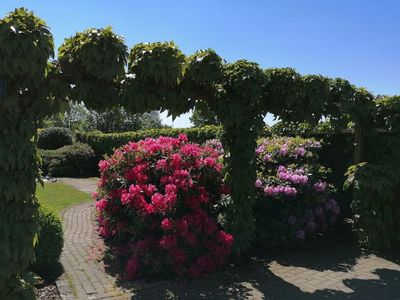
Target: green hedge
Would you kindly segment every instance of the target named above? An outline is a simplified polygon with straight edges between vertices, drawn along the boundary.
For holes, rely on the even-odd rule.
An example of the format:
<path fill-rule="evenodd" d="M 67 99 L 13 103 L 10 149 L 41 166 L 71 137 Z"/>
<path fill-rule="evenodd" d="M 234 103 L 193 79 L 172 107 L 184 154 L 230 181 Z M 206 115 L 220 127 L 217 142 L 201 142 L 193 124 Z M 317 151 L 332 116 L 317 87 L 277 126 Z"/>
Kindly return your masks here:
<path fill-rule="evenodd" d="M 52 150 L 60 148 L 67 145 L 71 145 L 73 142 L 73 136 L 71 130 L 67 128 L 59 127 L 49 127 L 51 128 L 46 128 L 40 131 L 38 135 L 37 146 L 40 149 Z"/>
<path fill-rule="evenodd" d="M 186 134 L 190 141 L 201 143 L 209 139 L 219 138 L 222 133 L 222 127 L 218 126 L 207 126 L 199 128 L 166 128 L 145 130 L 132 132 L 116 133 L 112 133 L 106 134 L 98 132 L 80 132 L 76 133 L 76 140 L 80 142 L 85 143 L 91 146 L 97 155 L 111 154 L 114 149 L 126 144 L 130 141 L 137 141 L 149 137 L 156 138 L 160 136 L 169 136 L 176 137 L 180 134 Z"/>
<path fill-rule="evenodd" d="M 400 192 L 400 180 L 397 168 L 394 168 L 390 163 L 382 164 L 364 163 L 349 167 L 346 180 L 345 187 L 349 188 L 351 187 L 354 194 L 354 198 L 351 205 L 354 215 L 354 228 L 359 237 L 360 242 L 368 247 L 377 248 L 389 248 L 393 246 L 400 245 L 400 203 L 399 198 Z"/>
<path fill-rule="evenodd" d="M 92 148 L 86 144 L 78 142 L 72 145 L 65 146 L 55 150 L 39 150 L 38 153 L 41 158 L 41 169 L 44 174 L 56 177 L 88 177 L 97 175 L 97 166 L 99 159 L 95 154 Z"/>
<path fill-rule="evenodd" d="M 54 281 L 62 272 L 62 268 L 60 262 L 60 257 L 64 242 L 62 225 L 59 217 L 54 213 L 43 208 L 40 208 L 38 218 L 38 222 L 40 230 L 38 242 L 35 247 L 35 254 L 36 260 L 30 269 L 47 281 Z"/>

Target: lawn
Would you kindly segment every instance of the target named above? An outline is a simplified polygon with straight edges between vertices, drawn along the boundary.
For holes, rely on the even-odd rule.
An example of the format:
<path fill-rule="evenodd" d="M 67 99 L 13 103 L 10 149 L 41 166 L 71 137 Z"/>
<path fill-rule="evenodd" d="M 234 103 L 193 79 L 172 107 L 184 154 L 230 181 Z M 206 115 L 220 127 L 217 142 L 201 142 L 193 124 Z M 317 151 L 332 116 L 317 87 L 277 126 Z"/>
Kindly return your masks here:
<path fill-rule="evenodd" d="M 73 188 L 62 183 L 45 183 L 44 188 L 40 185 L 37 186 L 36 193 L 39 199 L 39 202 L 41 206 L 51 210 L 58 214 L 59 214 L 62 209 L 75 205 L 86 202 L 91 201 L 91 197 L 90 194 L 79 191 Z"/>

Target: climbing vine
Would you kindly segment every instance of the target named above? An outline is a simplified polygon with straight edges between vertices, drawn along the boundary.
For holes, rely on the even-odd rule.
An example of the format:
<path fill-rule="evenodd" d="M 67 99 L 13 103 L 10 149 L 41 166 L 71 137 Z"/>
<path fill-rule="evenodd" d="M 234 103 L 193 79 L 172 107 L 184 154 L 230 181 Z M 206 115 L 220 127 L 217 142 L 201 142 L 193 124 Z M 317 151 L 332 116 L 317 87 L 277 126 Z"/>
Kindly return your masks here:
<path fill-rule="evenodd" d="M 226 151 L 226 179 L 231 189 L 231 196 L 224 220 L 235 236 L 235 246 L 237 250 L 245 250 L 251 240 L 254 229 L 253 213 L 254 183 L 256 174 L 255 155 L 256 139 L 263 125 L 263 118 L 268 111 L 283 120 L 316 123 L 324 116 L 337 127 L 351 122 L 362 127 L 368 125 L 376 110 L 373 95 L 352 85 L 347 81 L 339 78 L 333 79 L 317 75 L 302 76 L 290 68 L 261 69 L 256 63 L 243 60 L 228 64 L 211 49 L 197 51 L 187 58 L 173 42 L 141 43 L 128 50 L 123 38 L 117 35 L 109 28 L 86 30 L 66 39 L 58 51 L 58 59 L 49 63 L 49 59 L 53 54 L 53 43 L 52 36 L 46 24 L 25 9 L 19 9 L 0 20 L 0 112 L 2 116 L 0 123 L 3 137 L 0 141 L 0 153 L 3 161 L 0 167 L 0 230 L 1 234 L 0 247 L 0 293 L 5 294 L 17 291 L 15 284 L 33 258 L 33 246 L 37 230 L 35 220 L 37 204 L 34 196 L 36 179 L 38 171 L 33 140 L 38 122 L 43 115 L 57 108 L 61 100 L 84 101 L 86 106 L 91 109 L 104 110 L 120 105 L 135 113 L 157 109 L 166 110 L 174 117 L 186 112 L 200 104 L 204 105 L 216 114 L 223 127 L 223 141 Z M 389 99 L 378 102 L 379 113 L 393 108 Z M 380 118 L 381 123 L 390 126 L 398 126 L 395 118 Z"/>
<path fill-rule="evenodd" d="M 38 173 L 35 144 L 33 140 L 36 134 L 36 126 L 46 108 L 49 103 L 43 93 L 49 57 L 53 56 L 53 38 L 45 22 L 34 16 L 32 12 L 19 8 L 0 20 L 0 76 L 3 87 L 0 99 L 0 128 L 1 132 L 0 147 L 0 256 L 0 299 L 26 299 L 35 298 L 29 284 L 33 277 L 25 271 L 34 259 L 34 251 L 33 247 L 36 241 L 38 229 L 37 222 L 37 200 L 35 196 L 36 180 Z"/>

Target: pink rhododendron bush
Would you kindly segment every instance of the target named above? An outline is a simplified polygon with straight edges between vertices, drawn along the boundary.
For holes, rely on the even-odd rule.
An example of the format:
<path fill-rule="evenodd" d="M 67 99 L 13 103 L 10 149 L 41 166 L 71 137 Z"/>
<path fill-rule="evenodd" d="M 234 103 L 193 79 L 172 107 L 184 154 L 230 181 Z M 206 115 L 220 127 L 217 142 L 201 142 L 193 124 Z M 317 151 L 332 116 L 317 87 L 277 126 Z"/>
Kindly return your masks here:
<path fill-rule="evenodd" d="M 198 277 L 213 271 L 225 263 L 230 253 L 234 237 L 221 229 L 217 221 L 217 207 L 222 195 L 228 192 L 223 184 L 221 172 L 222 166 L 217 152 L 213 147 L 189 143 L 185 134 L 177 138 L 161 137 L 157 139 L 148 139 L 137 142 L 132 142 L 116 150 L 113 155 L 99 163 L 101 175 L 98 192 L 94 196 L 98 213 L 99 233 L 109 242 L 113 253 L 124 266 L 124 273 L 128 279 L 145 278 L 162 278 L 172 276 L 181 276 Z"/>
<path fill-rule="evenodd" d="M 340 210 L 339 206 L 331 196 L 334 188 L 325 181 L 327 170 L 322 166 L 318 164 L 318 151 L 321 147 L 320 143 L 312 139 L 281 137 L 276 137 L 258 141 L 258 146 L 256 150 L 258 170 L 258 178 L 255 183 L 257 199 L 254 209 L 254 215 L 256 220 L 255 245 L 268 248 L 277 248 L 288 247 L 322 235 L 335 223 Z"/>

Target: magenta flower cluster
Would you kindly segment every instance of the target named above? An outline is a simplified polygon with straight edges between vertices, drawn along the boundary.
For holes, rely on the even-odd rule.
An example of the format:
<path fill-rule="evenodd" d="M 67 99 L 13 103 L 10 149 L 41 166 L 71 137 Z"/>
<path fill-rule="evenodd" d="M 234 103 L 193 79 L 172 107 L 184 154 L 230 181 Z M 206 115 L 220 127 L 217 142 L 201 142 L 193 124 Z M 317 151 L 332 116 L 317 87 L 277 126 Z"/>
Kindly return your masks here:
<path fill-rule="evenodd" d="M 223 195 L 229 193 L 229 189 L 223 184 L 219 154 L 213 147 L 190 143 L 185 135 L 181 135 L 177 138 L 163 137 L 156 139 L 149 138 L 138 142 L 132 142 L 116 150 L 113 155 L 99 163 L 100 174 L 99 191 L 93 195 L 96 202 L 99 230 L 100 234 L 111 242 L 118 257 L 125 262 L 125 276 L 130 279 L 171 275 L 198 277 L 214 271 L 226 263 L 233 244 L 233 236 L 223 230 L 218 223 L 214 208 Z"/>
<path fill-rule="evenodd" d="M 335 223 L 337 217 L 340 213 L 340 208 L 337 202 L 330 196 L 333 187 L 324 180 L 325 175 L 318 164 L 317 153 L 321 146 L 318 141 L 310 139 L 283 137 L 276 137 L 260 140 L 255 152 L 257 157 L 258 177 L 255 183 L 257 197 L 255 211 L 258 237 L 270 237 L 262 241 L 257 241 L 263 244 L 274 244 L 282 246 L 288 244 L 290 240 L 303 240 L 317 233 L 321 234 L 327 230 L 330 224 Z M 277 229 L 282 234 L 267 233 Z M 269 222 L 263 222 L 266 218 Z"/>
<path fill-rule="evenodd" d="M 308 183 L 308 176 L 303 174 L 306 172 L 302 169 L 297 169 L 293 171 L 291 171 L 285 167 L 281 165 L 278 168 L 278 178 L 284 181 L 290 182 L 294 184 L 301 184 L 303 185 Z"/>

